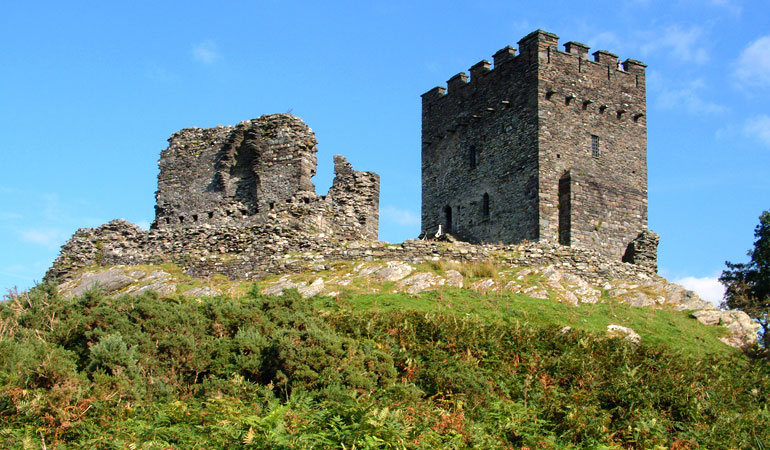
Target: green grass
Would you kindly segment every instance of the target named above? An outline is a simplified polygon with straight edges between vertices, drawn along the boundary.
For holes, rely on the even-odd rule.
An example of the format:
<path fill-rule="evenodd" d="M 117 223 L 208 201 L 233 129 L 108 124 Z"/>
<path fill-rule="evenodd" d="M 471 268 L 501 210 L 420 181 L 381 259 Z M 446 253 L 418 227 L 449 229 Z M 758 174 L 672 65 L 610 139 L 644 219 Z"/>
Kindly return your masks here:
<path fill-rule="evenodd" d="M 44 439 L 49 450 L 90 449 L 338 449 L 635 449 L 756 448 L 770 439 L 770 368 L 766 361 L 728 350 L 706 351 L 716 338 L 684 313 L 605 304 L 573 306 L 511 294 L 486 295 L 452 288 L 414 296 L 399 294 L 342 294 L 339 300 L 328 298 L 302 299 L 295 290 L 278 297 L 261 295 L 254 285 L 243 297 L 187 298 L 178 295 L 163 299 L 153 294 L 107 297 L 95 290 L 67 301 L 58 298 L 54 286 L 40 286 L 0 304 L 0 448 L 41 448 Z M 644 336 L 640 346 L 604 336 L 606 323 L 629 325 Z M 698 350 L 690 338 L 704 336 L 704 349 Z M 566 323 L 575 329 L 567 334 L 560 331 Z"/>
<path fill-rule="evenodd" d="M 582 304 L 578 307 L 556 302 L 550 299 L 537 299 L 514 293 L 492 294 L 487 295 L 464 289 L 447 288 L 439 291 L 413 295 L 399 293 L 342 295 L 339 302 L 317 297 L 315 304 L 320 308 L 335 312 L 346 311 L 353 313 L 371 312 L 412 311 L 442 314 L 459 317 L 471 317 L 487 321 L 512 321 L 539 327 L 558 327 L 569 326 L 574 329 L 600 334 L 606 332 L 607 326 L 613 324 L 629 327 L 641 335 L 644 342 L 655 345 L 662 345 L 687 355 L 702 357 L 708 355 L 726 355 L 738 352 L 717 339 L 729 333 L 724 327 L 706 326 L 689 316 L 689 312 L 659 307 L 635 307 L 610 301 L 594 304 Z"/>

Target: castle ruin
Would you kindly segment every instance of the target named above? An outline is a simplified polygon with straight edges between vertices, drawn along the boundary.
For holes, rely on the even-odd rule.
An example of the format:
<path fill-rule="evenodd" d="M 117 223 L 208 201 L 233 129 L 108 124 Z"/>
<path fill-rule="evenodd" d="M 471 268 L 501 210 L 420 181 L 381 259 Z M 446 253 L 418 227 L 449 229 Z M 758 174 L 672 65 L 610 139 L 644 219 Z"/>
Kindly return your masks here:
<path fill-rule="evenodd" d="M 441 225 L 444 231 L 469 242 L 517 243 L 525 240 L 554 242 L 594 250 L 609 258 L 655 266 L 658 236 L 647 230 L 647 190 L 645 64 L 630 58 L 621 63 L 615 54 L 602 50 L 593 53 L 594 59 L 588 59 L 589 47 L 569 41 L 560 52 L 556 35 L 538 29 L 519 41 L 519 52 L 508 46 L 494 54 L 494 66 L 486 59 L 470 67 L 470 81 L 464 72 L 449 78 L 448 89 L 436 87 L 422 95 L 422 229 L 433 233 Z"/>
<path fill-rule="evenodd" d="M 311 179 L 315 174 L 317 162 L 317 143 L 314 133 L 300 118 L 287 114 L 274 114 L 243 122 L 235 126 L 222 126 L 210 129 L 188 128 L 173 134 L 159 161 L 158 190 L 156 194 L 156 216 L 152 228 L 162 230 L 205 226 L 212 227 L 239 227 L 256 226 L 274 221 L 277 216 L 288 216 L 296 220 L 296 228 L 346 240 L 356 239 L 377 240 L 378 231 L 379 176 L 371 172 L 355 172 L 343 156 L 334 156 L 335 178 L 327 196 L 317 195 Z"/>
<path fill-rule="evenodd" d="M 300 119 L 288 114 L 272 114 L 237 124 L 208 129 L 186 128 L 172 135 L 160 156 L 155 220 L 148 231 L 120 219 L 96 228 L 82 228 L 66 243 L 44 280 L 65 280 L 81 269 L 94 266 L 175 263 L 194 276 L 220 274 L 239 279 L 259 279 L 269 274 L 315 269 L 325 261 L 385 258 L 417 262 L 442 256 L 477 261 L 488 260 L 494 252 L 504 252 L 521 264 L 558 264 L 584 276 L 604 278 L 656 274 L 658 236 L 647 229 L 647 198 L 645 65 L 632 59 L 619 64 L 615 55 L 605 51 L 594 52 L 594 61 L 588 60 L 588 46 L 569 41 L 560 52 L 556 35 L 538 30 L 519 41 L 519 54 L 509 46 L 494 54 L 494 67 L 486 60 L 472 66 L 470 80 L 463 72 L 449 79 L 448 90 L 437 87 L 422 95 L 422 229 L 434 233 L 439 226 L 464 241 L 494 245 L 443 248 L 435 242 L 409 240 L 395 247 L 378 241 L 379 175 L 357 171 L 341 156 L 334 156 L 335 179 L 326 196 L 316 194 L 312 180 L 317 168 L 315 133 Z"/>

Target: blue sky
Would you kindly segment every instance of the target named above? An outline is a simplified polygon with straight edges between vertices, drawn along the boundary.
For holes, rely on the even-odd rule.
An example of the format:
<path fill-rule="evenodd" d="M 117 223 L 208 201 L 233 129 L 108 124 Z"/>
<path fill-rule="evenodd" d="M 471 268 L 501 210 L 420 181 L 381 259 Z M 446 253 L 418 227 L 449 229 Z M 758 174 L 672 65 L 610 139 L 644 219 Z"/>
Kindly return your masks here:
<path fill-rule="evenodd" d="M 538 28 L 558 34 L 562 43 L 572 40 L 648 63 L 649 225 L 662 236 L 658 257 L 662 275 L 685 283 L 712 298 L 718 290 L 714 280 L 727 260 L 744 261 L 761 211 L 770 208 L 770 18 L 765 2 L 733 0 L 619 0 L 608 2 L 551 1 L 546 8 L 531 2 L 501 1 L 451 2 L 389 0 L 385 2 L 262 1 L 258 2 L 8 2 L 0 16 L 0 166 L 5 170 L 0 180 L 0 287 L 28 288 L 45 273 L 64 242 L 80 227 L 92 227 L 119 217 L 146 226 L 153 220 L 158 156 L 172 132 L 185 127 L 229 124 L 271 113 L 290 111 L 304 119 L 319 139 L 317 191 L 324 194 L 332 182 L 332 154 L 345 154 L 358 170 L 374 170 L 382 176 L 380 238 L 394 243 L 418 235 L 420 207 L 420 94 L 453 76 Z"/>

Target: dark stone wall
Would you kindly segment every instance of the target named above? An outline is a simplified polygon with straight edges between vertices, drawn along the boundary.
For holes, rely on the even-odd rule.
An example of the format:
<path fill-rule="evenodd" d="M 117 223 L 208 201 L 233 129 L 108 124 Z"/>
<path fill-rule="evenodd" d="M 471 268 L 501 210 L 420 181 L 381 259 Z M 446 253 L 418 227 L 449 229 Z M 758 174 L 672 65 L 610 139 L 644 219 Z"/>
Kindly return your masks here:
<path fill-rule="evenodd" d="M 174 229 L 154 229 L 146 231 L 124 220 L 116 220 L 96 228 L 81 228 L 64 246 L 43 280 L 62 282 L 72 278 L 81 270 L 96 266 L 158 264 L 168 262 L 176 263 L 189 275 L 203 277 L 221 274 L 231 279 L 257 280 L 272 274 L 311 271 L 333 261 L 395 260 L 420 263 L 437 259 L 463 261 L 488 261 L 516 267 L 553 265 L 564 271 L 598 282 L 617 279 L 646 280 L 655 273 L 653 267 L 609 260 L 593 250 L 570 247 L 546 242 L 511 245 L 476 245 L 460 242 L 455 243 L 412 239 L 395 245 L 377 241 L 346 241 L 312 234 L 303 228 L 297 229 L 290 220 L 278 220 L 260 225 L 244 227 L 186 227 Z"/>
<path fill-rule="evenodd" d="M 540 155 L 540 238 L 559 242 L 560 225 L 568 213 L 570 245 L 596 249 L 610 258 L 620 259 L 631 241 L 647 227 L 646 115 L 644 65 L 629 59 L 619 70 L 616 56 L 606 51 L 594 52 L 595 61 L 588 60 L 588 47 L 572 42 L 566 46 L 573 53 L 558 51 L 558 38 L 552 35 L 538 41 L 539 74 L 538 97 L 538 112 Z M 559 203 L 559 181 L 569 172 L 571 197 L 568 212 Z M 598 148 L 592 148 L 593 141 L 598 141 Z"/>
<path fill-rule="evenodd" d="M 334 236 L 341 239 L 378 239 L 379 176 L 371 172 L 356 172 L 343 156 L 335 156 L 335 180 L 327 196 L 318 196 L 311 180 L 316 171 L 316 138 L 311 129 L 299 118 L 288 114 L 274 114 L 243 122 L 238 125 L 208 129 L 188 128 L 175 133 L 169 140 L 169 147 L 162 151 L 159 164 L 156 216 L 152 229 L 169 230 L 204 227 L 249 227 L 282 222 L 306 235 Z"/>
<path fill-rule="evenodd" d="M 229 126 L 210 129 L 188 128 L 175 133 L 169 140 L 169 147 L 160 154 L 155 228 L 174 228 L 208 224 L 217 226 L 244 223 L 263 223 L 267 218 L 267 213 L 278 204 L 294 202 L 316 194 L 311 180 L 316 168 L 316 139 L 309 127 L 299 118 L 286 114 L 275 114 Z"/>
<path fill-rule="evenodd" d="M 470 82 L 464 72 L 448 80 L 448 90 L 435 88 L 423 95 L 422 117 L 423 230 L 433 232 L 442 223 L 445 231 L 472 242 L 492 242 L 515 243 L 524 240 L 539 240 L 595 249 L 605 256 L 619 260 L 632 240 L 647 227 L 646 111 L 644 64 L 629 59 L 619 66 L 615 55 L 605 51 L 594 52 L 594 62 L 588 59 L 588 46 L 571 41 L 560 52 L 556 35 L 538 30 L 519 40 L 520 55 L 509 47 L 497 52 L 493 70 L 485 60 L 471 67 Z M 447 230 L 447 208 L 451 208 L 452 226 Z M 484 202 L 484 194 L 488 194 L 488 210 Z"/>
<path fill-rule="evenodd" d="M 508 47 L 495 54 L 494 70 L 489 70 L 490 63 L 483 61 L 471 68 L 470 82 L 462 73 L 449 80 L 449 90 L 445 94 L 443 88 L 435 88 L 422 96 L 422 229 L 434 234 L 440 223 L 444 231 L 471 242 L 513 242 L 538 239 L 537 213 L 538 172 L 536 106 L 536 68 L 520 57 L 514 57 L 516 51 Z M 485 193 L 488 197 L 488 208 L 484 207 Z M 452 224 L 446 223 L 450 215 Z"/>

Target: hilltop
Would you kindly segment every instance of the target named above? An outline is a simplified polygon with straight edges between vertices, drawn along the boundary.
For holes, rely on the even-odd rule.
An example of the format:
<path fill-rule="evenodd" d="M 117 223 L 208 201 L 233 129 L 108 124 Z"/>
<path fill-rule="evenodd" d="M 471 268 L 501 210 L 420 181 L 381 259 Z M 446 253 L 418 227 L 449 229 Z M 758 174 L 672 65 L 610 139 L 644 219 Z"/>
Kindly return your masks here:
<path fill-rule="evenodd" d="M 492 263 L 433 257 L 417 264 L 362 256 L 360 261 L 314 259 L 315 267 L 267 277 L 256 282 L 232 280 L 220 275 L 195 279 L 173 264 L 100 267 L 81 269 L 60 285 L 45 284 L 0 303 L 0 414 L 3 418 L 0 447 L 46 448 L 359 448 L 501 448 L 605 448 L 748 448 L 769 441 L 770 366 L 724 344 L 736 342 L 735 328 L 708 326 L 693 318 L 691 308 L 707 306 L 692 293 L 654 276 L 597 283 L 572 274 L 569 266 L 515 267 L 500 253 Z M 471 248 L 464 244 L 422 241 L 410 243 L 462 254 Z M 284 255 L 288 268 L 312 254 Z M 548 252 L 533 245 L 521 247 L 522 255 Z M 373 249 L 352 243 L 347 251 L 368 254 Z M 731 314 L 705 309 L 720 318 L 727 325 Z"/>

